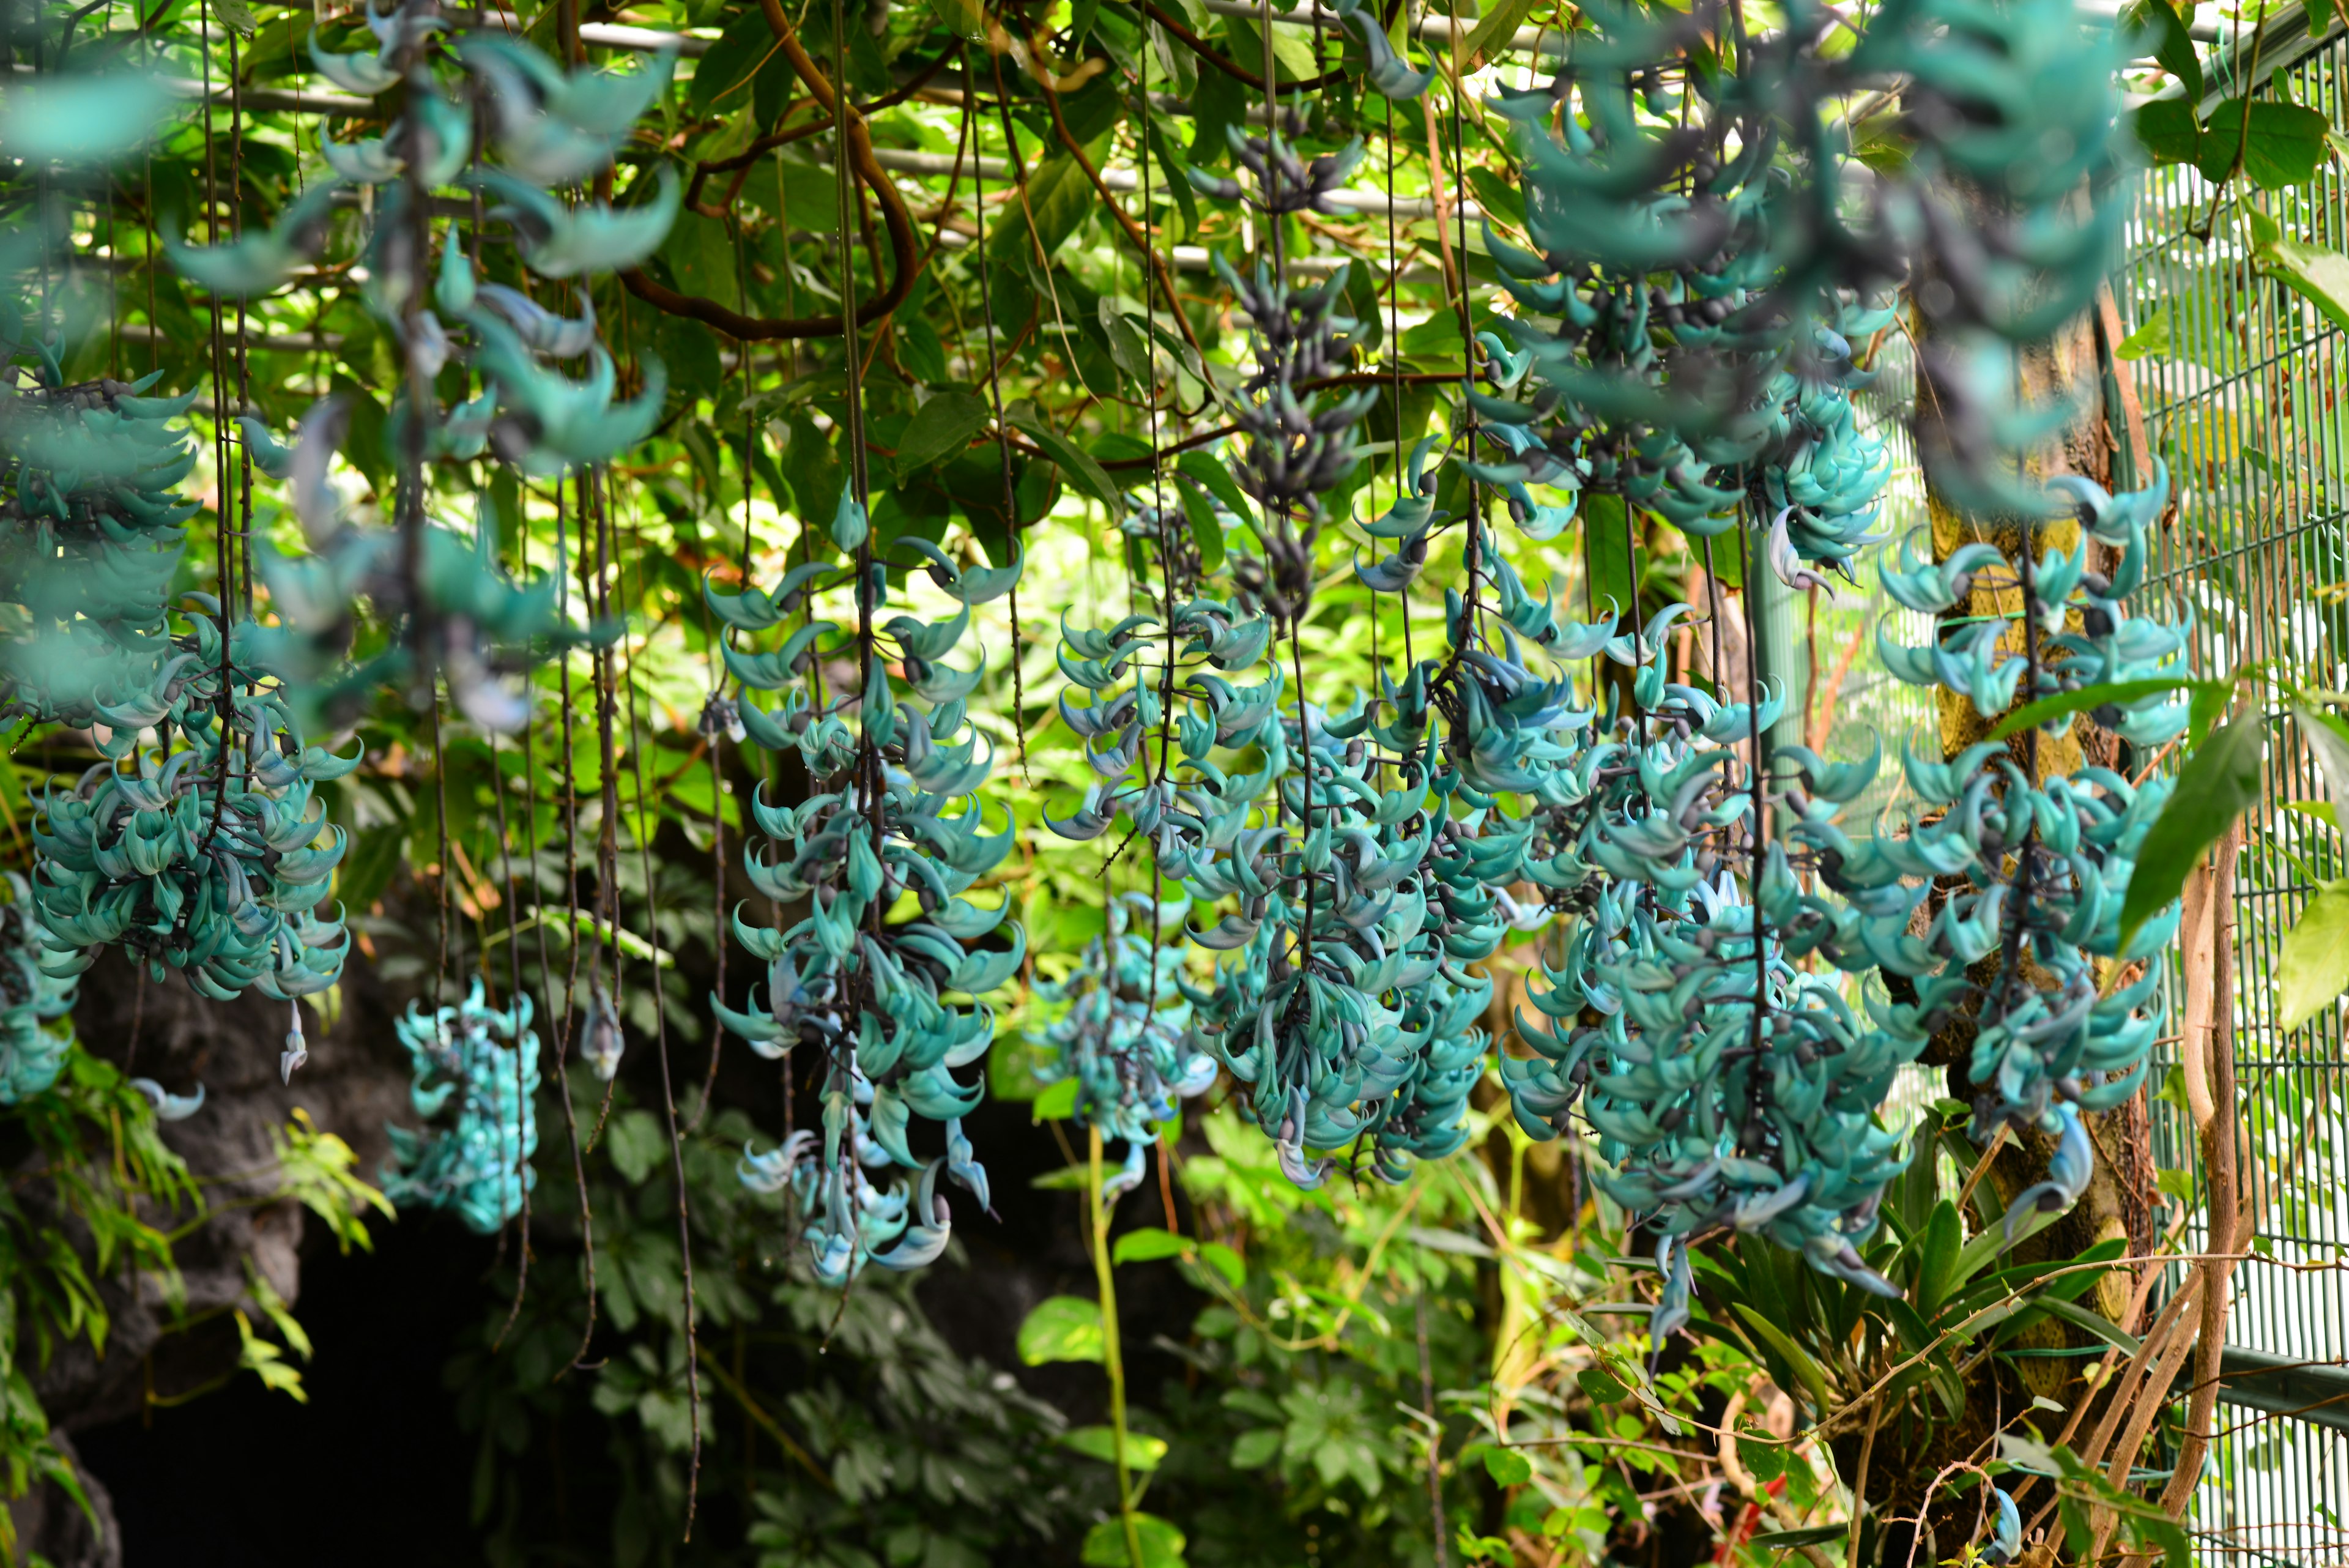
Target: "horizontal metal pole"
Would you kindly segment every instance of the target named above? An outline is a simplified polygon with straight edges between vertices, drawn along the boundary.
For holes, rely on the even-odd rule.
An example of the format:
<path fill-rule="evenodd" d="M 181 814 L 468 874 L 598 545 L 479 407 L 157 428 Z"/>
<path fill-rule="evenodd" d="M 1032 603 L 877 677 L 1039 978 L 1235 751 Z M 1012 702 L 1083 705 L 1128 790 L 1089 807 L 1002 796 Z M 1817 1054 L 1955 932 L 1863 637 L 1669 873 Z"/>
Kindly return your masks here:
<path fill-rule="evenodd" d="M 684 57 L 697 58 L 707 54 L 716 40 L 689 35 L 620 25 L 589 23 L 580 25 L 578 31 L 583 44 L 638 52 L 653 52 L 670 47 Z"/>
<path fill-rule="evenodd" d="M 951 176 L 958 166 L 967 177 L 973 172 L 988 181 L 1009 181 L 1015 171 L 1009 161 L 990 157 L 978 158 L 882 148 L 874 150 L 875 161 L 884 170 L 928 177 Z M 1349 212 L 1382 214 L 1391 211 L 1399 219 L 1428 219 L 1438 215 L 1434 202 L 1426 198 L 1397 197 L 1392 202 L 1381 192 L 1343 189 L 1328 193 L 1330 204 Z M 1135 192 L 1141 188 L 1138 171 L 1121 168 L 1106 168 L 1100 171 L 1103 185 L 1114 192 Z M 1485 214 L 1472 200 L 1454 206 L 1454 213 L 1475 222 Z"/>
<path fill-rule="evenodd" d="M 2336 1365 L 2304 1365 L 2297 1358 L 2227 1345 L 2221 1350 L 2219 1396 L 2221 1402 L 2349 1433 L 2349 1369 Z M 2182 1374 L 2176 1393 L 2182 1394 L 2191 1379 L 2191 1370 Z"/>
<path fill-rule="evenodd" d="M 714 40 L 687 34 L 604 24 L 583 24 L 578 31 L 584 43 L 617 49 L 649 53 L 667 47 L 690 58 L 707 54 Z M 1503 52 L 1564 57 L 1568 50 L 1566 36 L 1557 27 L 1516 29 L 1502 48 Z M 1293 10 L 1273 9 L 1270 18 L 1275 26 L 1337 31 L 1341 26 L 1334 12 L 1318 6 Z M 1264 8 L 1245 4 L 1243 0 L 1205 0 L 1204 8 L 1207 13 L 1256 22 L 1264 20 Z M 1446 18 L 1426 17 L 1413 26 L 1412 35 L 1423 43 L 1451 43 L 1455 25 Z M 1458 26 L 1458 36 L 1464 43 L 1477 25 L 1473 21 Z"/>
<path fill-rule="evenodd" d="M 310 332 L 301 331 L 270 336 L 250 336 L 243 346 L 250 353 L 272 352 L 308 354 L 321 352 L 339 352 L 346 341 L 340 334 L 319 335 Z M 147 323 L 125 322 L 114 328 L 124 341 L 146 343 L 164 340 L 167 335 Z M 233 348 L 236 340 L 233 327 L 224 331 L 224 340 Z"/>

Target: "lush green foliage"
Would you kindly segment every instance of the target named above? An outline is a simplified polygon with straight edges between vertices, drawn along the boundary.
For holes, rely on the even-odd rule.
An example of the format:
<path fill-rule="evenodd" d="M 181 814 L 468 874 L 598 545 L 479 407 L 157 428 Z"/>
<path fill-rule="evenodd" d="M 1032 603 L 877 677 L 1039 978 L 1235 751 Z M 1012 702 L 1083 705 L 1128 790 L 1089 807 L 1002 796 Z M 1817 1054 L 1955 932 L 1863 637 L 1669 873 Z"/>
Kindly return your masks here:
<path fill-rule="evenodd" d="M 27 312 L 0 326 L 36 382 L 6 397 L 10 712 L 45 726 L 46 791 L 0 777 L 33 825 L 6 1096 L 90 1253 L 26 1220 L 15 1334 L 102 1337 L 90 1278 L 171 1262 L 139 1203 L 200 1215 L 152 1121 L 200 1111 L 200 1085 L 128 1089 L 51 1032 L 40 992 L 113 945 L 217 998 L 255 988 L 287 1005 L 286 1075 L 353 953 L 428 996 L 406 1029 L 427 1137 L 401 1133 L 389 1191 L 513 1236 L 518 1264 L 450 1379 L 479 1442 L 475 1511 L 494 1552 L 823 1563 L 1433 1562 L 1735 1550 L 2015 1554 L 2027 1474 L 2064 1532 L 2172 1546 L 2177 1530 L 2015 1394 L 2033 1351 L 2137 1354 L 2131 1332 L 2080 1301 L 2115 1258 L 2001 1255 L 2090 1186 L 2088 1116 L 2136 1095 L 2159 1024 L 2161 909 L 2237 809 L 2261 728 L 2196 724 L 2188 812 L 2110 770 L 2039 765 L 2083 711 L 2147 753 L 2187 726 L 2175 636 L 2127 610 L 2163 492 L 2150 472 L 2072 489 L 2077 549 L 2045 555 L 2045 527 L 1884 567 L 1930 647 L 1878 640 L 1891 673 L 2035 738 L 1905 759 L 1923 814 L 1871 836 L 1838 824 L 1883 757 L 1833 740 L 1835 697 L 1785 681 L 1792 616 L 1858 649 L 1869 607 L 1840 605 L 1895 477 L 1871 379 L 1903 365 L 1932 395 L 1924 443 L 1943 501 L 2034 519 L 2059 510 L 2011 479 L 2047 411 L 2013 404 L 2019 363 L 2096 297 L 2127 204 L 2118 49 L 2059 0 L 1739 7 L 1344 8 L 1326 28 L 1181 5 L 831 6 L 698 0 L 500 16 L 168 2 L 149 16 L 9 11 L 39 77 L 0 107 Z M 978 1271 L 970 1218 L 1001 1204 L 972 1139 L 990 1096 L 1089 1140 L 1044 1191 L 1078 1188 L 1092 1280 L 1026 1318 L 1019 1355 L 1103 1368 L 1107 1424 L 1078 1425 L 935 1330 L 902 1270 Z M 2136 118 L 2150 155 L 2277 191 L 2314 171 L 2310 109 L 2204 95 L 2187 24 L 2156 0 L 2132 24 L 2184 92 Z M 2000 1184 L 1908 1067 L 1957 1020 L 1977 1138 L 2048 1136 L 2031 1182 Z M 280 1183 L 353 1243 L 370 1194 L 330 1140 L 296 1127 Z M 2337 316 L 2340 261 L 2258 220 L 2257 262 Z M 62 1471 L 11 1386 L 13 1484 Z M 1156 1157 L 1192 1221 L 1136 1230 Z M 244 1366 L 298 1391 L 292 1364 L 239 1313 Z M 1159 1345 L 1120 1330 L 1180 1279 Z M 258 1282 L 252 1303 L 297 1354 L 301 1332 Z M 2297 1008 L 2341 988 L 2329 968 L 2292 981 Z M 168 114 L 157 79 L 195 81 L 196 109 Z"/>

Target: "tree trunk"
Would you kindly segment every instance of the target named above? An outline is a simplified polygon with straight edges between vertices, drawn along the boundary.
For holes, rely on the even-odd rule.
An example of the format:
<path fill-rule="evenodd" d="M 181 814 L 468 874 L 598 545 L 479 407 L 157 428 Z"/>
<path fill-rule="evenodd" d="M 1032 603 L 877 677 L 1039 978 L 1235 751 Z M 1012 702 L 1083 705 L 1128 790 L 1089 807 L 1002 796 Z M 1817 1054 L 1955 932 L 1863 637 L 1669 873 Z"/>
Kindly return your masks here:
<path fill-rule="evenodd" d="M 2119 323 L 2108 292 L 2096 309 L 2054 337 L 2016 350 L 2013 400 L 2026 410 L 2071 400 L 2075 412 L 2047 441 L 2021 456 L 2018 477 L 2026 490 L 2058 474 L 2076 473 L 2115 490 L 2142 485 L 2151 474 L 2144 428 L 2126 364 L 2111 358 Z M 1875 1463 L 1886 1498 L 1869 1501 L 1886 1514 L 1916 1510 L 1915 1491 L 1943 1462 L 1981 1453 L 2002 1419 L 2010 1424 L 2041 1397 L 2070 1410 L 2095 1404 L 2101 1392 L 2085 1380 L 2097 1357 L 2075 1354 L 2031 1357 L 2002 1366 L 1986 1358 L 1968 1378 L 1966 1418 L 1955 1431 L 1936 1435 L 1930 1453 L 1888 1455 L 1880 1434 Z M 2057 1223 L 2016 1245 L 2014 1262 L 2073 1256 L 2101 1241 L 2118 1240 L 2140 1256 L 2153 1244 L 2153 1175 L 2147 1108 L 2143 1092 L 2112 1111 L 2085 1115 L 2095 1151 L 2094 1171 L 2084 1196 Z M 1930 353 L 1920 355 L 1916 432 L 1936 561 L 1975 540 L 1987 540 L 2012 556 L 2031 538 L 2034 556 L 2079 547 L 2076 521 L 1982 514 L 1954 501 L 1950 471 L 1955 442 L 1940 420 L 1944 404 Z M 2014 764 L 2036 780 L 2124 763 L 2117 737 L 2081 716 L 2062 739 L 2018 734 L 2006 742 Z M 1994 1211 L 2045 1176 L 2055 1140 L 2035 1130 L 2002 1141 L 1982 1186 Z M 1944 1069 L 1951 1097 L 1972 1103 L 1979 1090 L 1967 1075 L 1977 1025 L 1970 1005 L 1930 1041 L 1922 1062 Z M 1986 738 L 1998 721 L 1977 713 L 1969 699 L 1939 691 L 1939 738 L 1945 761 Z M 2014 613 L 2022 607 L 2020 587 L 1993 587 L 1977 579 L 1966 601 L 1950 611 L 1943 624 Z M 2102 1278 L 2084 1303 L 2116 1323 L 2133 1316 L 2135 1270 L 2118 1270 Z M 2021 1335 L 2025 1349 L 2081 1351 L 2099 1344 L 2080 1329 L 2049 1319 Z M 1970 1497 L 1927 1509 L 1927 1522 L 1943 1543 L 1965 1536 L 1974 1510 Z M 2022 1417 L 2054 1440 L 2065 1417 Z M 1972 971 L 1978 984 L 1995 980 L 2001 960 L 1993 954 Z M 2019 622 L 2000 640 L 1999 655 L 2023 652 Z M 1925 918 L 1963 880 L 1955 877 L 1935 891 Z M 2117 555 L 2098 545 L 2095 565 L 2108 570 Z M 2096 1425 L 2093 1417 L 2074 1424 L 2084 1433 Z M 2018 1492 L 2027 1520 L 2034 1506 Z M 1911 318 L 1920 339 L 1926 324 Z"/>

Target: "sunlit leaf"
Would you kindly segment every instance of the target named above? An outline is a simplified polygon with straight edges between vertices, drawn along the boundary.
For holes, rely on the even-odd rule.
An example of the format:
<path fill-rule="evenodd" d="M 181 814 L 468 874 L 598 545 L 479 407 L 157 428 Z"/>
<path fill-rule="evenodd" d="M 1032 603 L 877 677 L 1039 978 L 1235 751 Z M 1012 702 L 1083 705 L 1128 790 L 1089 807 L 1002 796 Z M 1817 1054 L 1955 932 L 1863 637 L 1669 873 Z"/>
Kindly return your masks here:
<path fill-rule="evenodd" d="M 1097 1362 L 1102 1361 L 1106 1344 L 1100 1305 L 1092 1300 L 1056 1294 L 1039 1303 L 1023 1321 L 1017 1334 L 1017 1351 L 1024 1364 L 1033 1366 L 1060 1361 Z"/>

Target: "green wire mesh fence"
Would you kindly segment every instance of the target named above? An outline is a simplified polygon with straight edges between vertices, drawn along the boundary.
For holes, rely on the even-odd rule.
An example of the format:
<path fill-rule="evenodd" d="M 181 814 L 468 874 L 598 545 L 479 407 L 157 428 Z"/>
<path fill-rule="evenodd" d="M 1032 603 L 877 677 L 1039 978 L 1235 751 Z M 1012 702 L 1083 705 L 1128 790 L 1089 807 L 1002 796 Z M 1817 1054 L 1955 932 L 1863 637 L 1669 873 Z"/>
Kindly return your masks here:
<path fill-rule="evenodd" d="M 2179 495 L 2147 590 L 2193 621 L 2198 667 L 2210 672 L 2273 659 L 2316 688 L 2349 687 L 2349 340 L 2305 301 L 2254 271 L 2241 233 L 2243 202 L 2256 202 L 2308 242 L 2349 250 L 2349 176 L 2336 161 L 2310 187 L 2266 194 L 2232 183 L 2221 196 L 2190 167 L 2156 169 L 2144 181 L 2117 293 L 2150 446 L 2169 462 Z M 2318 880 L 2349 876 L 2338 835 L 2292 805 L 2325 799 L 2312 760 L 2282 726 L 2271 744 L 2261 802 L 2250 817 L 2234 888 L 2234 1049 L 2241 1094 L 2240 1177 L 2251 1220 L 2251 1255 L 2235 1272 L 2212 1468 L 2194 1500 L 2194 1540 L 2201 1560 L 2305 1565 L 2349 1562 L 2349 1327 L 2341 1266 L 2349 1251 L 2344 1023 L 2336 1010 L 2289 1033 L 2277 1027 L 2276 980 L 2281 941 Z M 2202 1178 L 2173 1044 L 2153 1108 L 2153 1144 L 2164 1208 L 2159 1223 L 2190 1251 L 2202 1244 Z M 2336 26 L 2311 40 L 2296 17 L 2269 22 L 2273 75 L 2253 89 L 2321 109 L 2337 127 L 2349 126 L 2349 42 Z"/>

